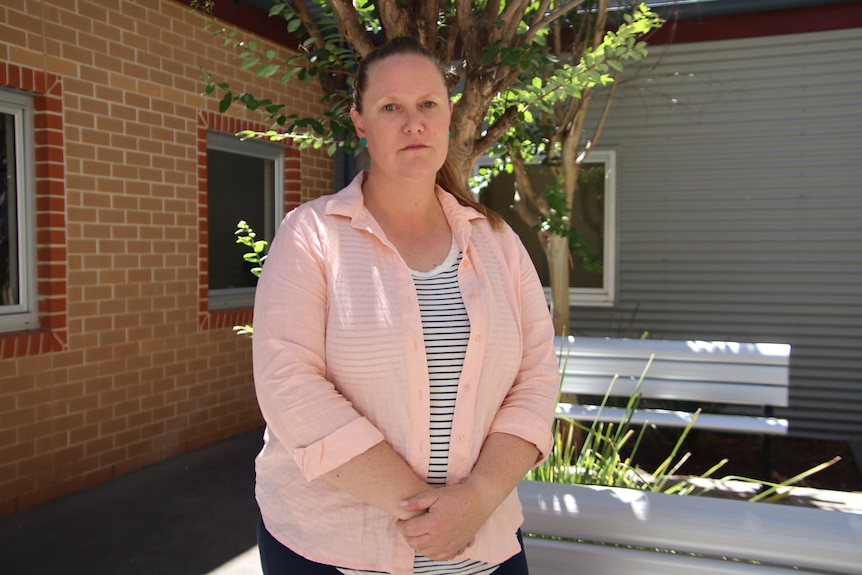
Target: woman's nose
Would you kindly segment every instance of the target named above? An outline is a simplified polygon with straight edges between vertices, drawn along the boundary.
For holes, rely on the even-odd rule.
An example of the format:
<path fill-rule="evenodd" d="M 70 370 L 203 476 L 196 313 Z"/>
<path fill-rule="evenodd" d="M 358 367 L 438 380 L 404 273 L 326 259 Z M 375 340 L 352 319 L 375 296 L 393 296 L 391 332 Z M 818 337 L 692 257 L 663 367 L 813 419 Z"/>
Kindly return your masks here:
<path fill-rule="evenodd" d="M 420 132 L 424 131 L 424 125 L 420 114 L 418 110 L 407 110 L 405 120 L 404 131 L 408 133 Z"/>

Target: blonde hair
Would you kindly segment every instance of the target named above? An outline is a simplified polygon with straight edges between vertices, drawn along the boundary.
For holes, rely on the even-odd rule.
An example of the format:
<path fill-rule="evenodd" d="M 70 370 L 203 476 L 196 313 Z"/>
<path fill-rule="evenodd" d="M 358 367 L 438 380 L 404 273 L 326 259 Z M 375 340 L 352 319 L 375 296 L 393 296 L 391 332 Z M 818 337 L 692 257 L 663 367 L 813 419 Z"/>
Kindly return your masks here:
<path fill-rule="evenodd" d="M 456 168 L 450 156 L 448 154 L 446 159 L 437 173 L 436 180 L 437 184 L 456 198 L 460 204 L 471 207 L 484 215 L 489 221 L 493 229 L 499 231 L 502 229 L 504 221 L 501 216 L 486 206 L 474 200 L 472 192 L 466 186 L 466 176 L 460 173 Z"/>

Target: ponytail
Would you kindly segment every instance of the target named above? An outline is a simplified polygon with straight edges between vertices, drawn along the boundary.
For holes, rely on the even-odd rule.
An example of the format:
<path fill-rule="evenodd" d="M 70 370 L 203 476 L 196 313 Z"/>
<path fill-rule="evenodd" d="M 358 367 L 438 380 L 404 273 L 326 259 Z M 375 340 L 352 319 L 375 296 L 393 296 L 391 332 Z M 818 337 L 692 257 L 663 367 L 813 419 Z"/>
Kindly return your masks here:
<path fill-rule="evenodd" d="M 436 183 L 446 191 L 455 197 L 461 205 L 470 207 L 475 209 L 485 216 L 489 221 L 494 230 L 499 231 L 503 228 L 504 222 L 500 215 L 473 199 L 473 194 L 467 187 L 465 183 L 467 179 L 465 174 L 461 174 L 448 154 L 446 159 L 437 173 L 436 179 Z"/>

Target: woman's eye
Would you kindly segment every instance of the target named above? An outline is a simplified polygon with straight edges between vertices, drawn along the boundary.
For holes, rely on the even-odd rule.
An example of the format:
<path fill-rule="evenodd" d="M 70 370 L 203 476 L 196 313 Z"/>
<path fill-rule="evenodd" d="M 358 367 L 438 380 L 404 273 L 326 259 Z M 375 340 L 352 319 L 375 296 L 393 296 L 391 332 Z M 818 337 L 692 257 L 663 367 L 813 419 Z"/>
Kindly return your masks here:
<path fill-rule="evenodd" d="M 427 101 L 423 103 L 423 107 L 428 108 L 433 108 L 436 104 L 436 103 L 431 101 Z"/>
<path fill-rule="evenodd" d="M 395 105 L 393 104 L 387 104 L 382 107 L 382 109 L 385 111 L 394 111 L 395 109 Z"/>

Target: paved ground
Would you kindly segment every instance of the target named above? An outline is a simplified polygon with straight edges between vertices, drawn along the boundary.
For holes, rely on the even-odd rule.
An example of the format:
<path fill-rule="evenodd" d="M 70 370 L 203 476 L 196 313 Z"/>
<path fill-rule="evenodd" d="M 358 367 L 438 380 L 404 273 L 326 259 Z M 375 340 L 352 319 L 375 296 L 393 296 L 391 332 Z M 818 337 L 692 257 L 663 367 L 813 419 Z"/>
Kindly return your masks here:
<path fill-rule="evenodd" d="M 258 512 L 253 496 L 253 459 L 261 445 L 262 430 L 257 430 L 130 473 L 118 479 L 0 520 L 0 575 L 248 575 L 261 575 L 255 535 Z M 818 498 L 837 496 L 837 501 L 826 501 L 826 508 L 862 513 L 862 493 L 817 493 Z"/>
<path fill-rule="evenodd" d="M 262 430 L 256 430 L 128 474 L 120 478 L 0 520 L 0 574 L 5 575 L 218 575 L 261 575 L 256 546 L 256 524 L 258 512 L 253 496 L 253 459 L 261 445 Z"/>

